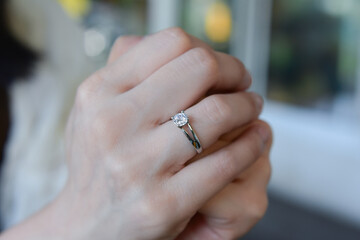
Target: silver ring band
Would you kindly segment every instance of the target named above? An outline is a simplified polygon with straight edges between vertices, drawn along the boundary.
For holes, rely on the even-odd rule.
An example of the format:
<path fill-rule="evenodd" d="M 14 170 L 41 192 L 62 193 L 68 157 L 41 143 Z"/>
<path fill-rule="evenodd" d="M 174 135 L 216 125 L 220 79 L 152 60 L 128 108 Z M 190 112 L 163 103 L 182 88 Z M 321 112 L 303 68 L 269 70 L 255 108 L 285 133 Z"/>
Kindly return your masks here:
<path fill-rule="evenodd" d="M 189 122 L 189 118 L 188 117 L 183 110 L 182 112 L 175 115 L 172 117 L 171 118 L 176 126 L 180 128 L 184 133 L 185 135 L 197 152 L 197 153 L 201 153 L 202 151 L 202 147 L 200 143 L 200 141 L 195 132 L 191 126 Z M 183 128 L 186 125 L 188 125 L 193 137 L 191 137 L 187 131 Z"/>

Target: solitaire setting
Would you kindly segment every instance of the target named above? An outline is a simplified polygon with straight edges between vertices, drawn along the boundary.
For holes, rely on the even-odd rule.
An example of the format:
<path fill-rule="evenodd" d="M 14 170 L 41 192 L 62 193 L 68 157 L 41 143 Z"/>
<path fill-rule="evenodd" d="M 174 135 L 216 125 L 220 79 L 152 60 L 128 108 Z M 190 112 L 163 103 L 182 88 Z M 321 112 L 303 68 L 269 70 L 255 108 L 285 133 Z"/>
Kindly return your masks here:
<path fill-rule="evenodd" d="M 201 153 L 202 152 L 202 148 L 200 142 L 200 141 L 195 132 L 191 126 L 189 122 L 189 118 L 188 117 L 183 110 L 181 112 L 177 114 L 172 117 L 171 118 L 176 126 L 180 128 L 184 133 L 187 138 L 190 142 L 197 152 L 197 153 Z M 192 138 L 189 134 L 183 127 L 185 126 L 187 125 L 191 132 L 192 136 Z"/>
<path fill-rule="evenodd" d="M 188 125 L 189 120 L 186 114 L 182 111 L 183 112 L 179 113 L 172 117 L 173 122 L 179 127 L 182 127 L 186 125 L 187 123 Z"/>

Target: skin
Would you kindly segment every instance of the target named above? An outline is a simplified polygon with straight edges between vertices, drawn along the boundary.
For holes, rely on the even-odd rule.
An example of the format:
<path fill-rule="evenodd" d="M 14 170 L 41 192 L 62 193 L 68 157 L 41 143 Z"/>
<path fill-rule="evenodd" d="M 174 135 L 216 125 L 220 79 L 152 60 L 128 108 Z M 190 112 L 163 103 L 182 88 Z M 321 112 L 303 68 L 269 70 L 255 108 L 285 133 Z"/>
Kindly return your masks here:
<path fill-rule="evenodd" d="M 143 38 L 134 36 L 122 37 L 116 42 L 110 55 L 108 65 L 85 80 L 78 89 L 76 100 L 67 126 L 67 158 L 69 177 L 66 185 L 58 198 L 41 211 L 21 224 L 5 232 L 0 239 L 165 239 L 196 239 L 217 240 L 235 239 L 243 235 L 264 215 L 267 205 L 266 187 L 270 176 L 269 154 L 272 136 L 270 126 L 258 119 L 263 103 L 260 96 L 244 91 L 251 85 L 251 77 L 241 62 L 230 55 L 213 51 L 209 46 L 178 28 L 172 28 Z M 199 156 L 183 134 L 169 119 L 180 110 L 185 110 L 205 150 Z"/>

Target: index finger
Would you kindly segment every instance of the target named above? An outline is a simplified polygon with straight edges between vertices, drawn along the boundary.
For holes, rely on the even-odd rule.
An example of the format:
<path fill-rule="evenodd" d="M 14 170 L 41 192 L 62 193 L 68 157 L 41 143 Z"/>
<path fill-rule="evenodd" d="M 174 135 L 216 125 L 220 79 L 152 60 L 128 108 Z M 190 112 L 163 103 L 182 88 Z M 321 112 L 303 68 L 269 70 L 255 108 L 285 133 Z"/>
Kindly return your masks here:
<path fill-rule="evenodd" d="M 145 38 L 123 54 L 115 55 L 111 57 L 111 64 L 99 71 L 98 74 L 100 78 L 107 82 L 107 91 L 111 91 L 115 90 L 119 94 L 129 90 L 140 84 L 146 79 L 162 67 L 183 54 L 193 48 L 203 48 L 212 51 L 219 64 L 219 68 L 224 79 L 232 79 L 236 78 L 238 83 L 234 88 L 243 90 L 249 87 L 251 83 L 251 78 L 241 61 L 226 54 L 213 51 L 207 44 L 196 38 L 188 34 L 179 28 L 171 28 L 146 37 Z M 116 44 L 121 44 L 121 39 Z M 224 83 L 228 84 L 230 82 L 226 81 Z M 240 80 L 238 76 L 242 76 Z"/>

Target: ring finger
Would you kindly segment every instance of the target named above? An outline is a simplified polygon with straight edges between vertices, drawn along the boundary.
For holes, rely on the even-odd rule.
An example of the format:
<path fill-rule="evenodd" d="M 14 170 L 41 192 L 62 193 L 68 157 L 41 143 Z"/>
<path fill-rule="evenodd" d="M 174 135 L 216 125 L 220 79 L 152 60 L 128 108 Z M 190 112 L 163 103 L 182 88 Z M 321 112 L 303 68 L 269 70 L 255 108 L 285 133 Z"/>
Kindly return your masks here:
<path fill-rule="evenodd" d="M 119 96 L 119 103 L 125 98 L 131 98 L 143 111 L 151 113 L 147 118 L 147 122 L 156 125 L 164 122 L 168 120 L 168 113 L 175 113 L 192 105 L 197 102 L 210 91 L 215 91 L 218 93 L 226 93 L 239 91 L 238 86 L 247 81 L 251 81 L 251 78 L 245 74 L 246 70 L 237 60 L 231 56 L 223 54 L 220 58 L 216 57 L 213 52 L 202 48 L 194 48 L 168 63 L 153 74 L 141 84 L 129 91 Z"/>
<path fill-rule="evenodd" d="M 238 93 L 212 95 L 204 99 L 197 104 L 184 111 L 189 118 L 189 122 L 199 138 L 202 148 L 206 148 L 210 146 L 218 140 L 220 136 L 257 118 L 261 112 L 263 101 L 261 97 L 255 93 L 243 92 L 236 92 Z M 177 168 L 182 166 L 190 159 L 196 155 L 196 151 L 182 131 L 176 127 L 172 121 L 168 121 L 155 129 L 154 139 L 165 139 L 164 142 L 166 145 L 167 152 L 171 152 L 173 156 L 171 160 L 167 159 L 163 159 L 164 163 L 162 164 L 165 169 L 171 168 L 173 165 Z"/>

